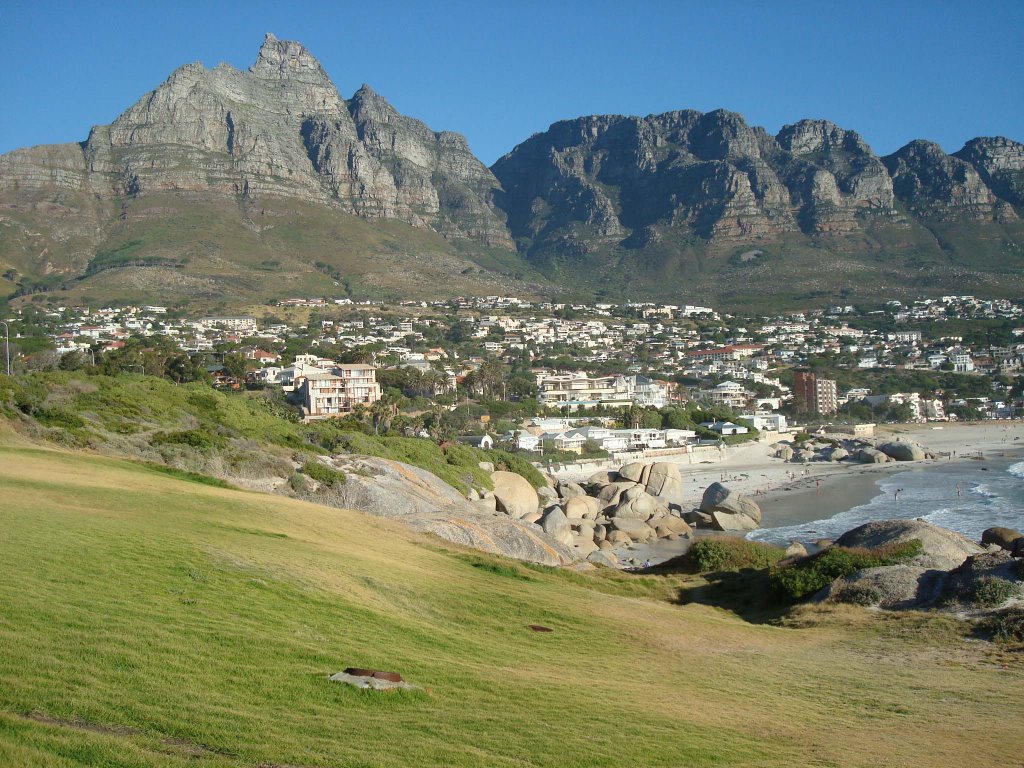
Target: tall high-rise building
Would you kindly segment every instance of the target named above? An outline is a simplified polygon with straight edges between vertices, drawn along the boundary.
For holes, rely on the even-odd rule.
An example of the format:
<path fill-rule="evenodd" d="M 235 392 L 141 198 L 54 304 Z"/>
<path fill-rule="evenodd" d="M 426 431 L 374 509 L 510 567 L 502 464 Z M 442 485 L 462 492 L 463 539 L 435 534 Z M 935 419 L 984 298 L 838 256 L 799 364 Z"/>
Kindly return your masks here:
<path fill-rule="evenodd" d="M 811 372 L 797 370 L 794 374 L 794 396 L 800 409 L 807 412 L 826 415 L 837 412 L 838 407 L 837 389 L 835 380 L 821 379 Z"/>

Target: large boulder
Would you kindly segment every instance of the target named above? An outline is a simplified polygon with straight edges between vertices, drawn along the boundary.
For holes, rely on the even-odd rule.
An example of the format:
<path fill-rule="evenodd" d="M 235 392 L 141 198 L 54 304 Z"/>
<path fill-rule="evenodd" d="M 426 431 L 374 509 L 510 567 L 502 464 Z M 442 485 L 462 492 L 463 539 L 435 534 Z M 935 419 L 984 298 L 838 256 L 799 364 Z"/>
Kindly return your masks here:
<path fill-rule="evenodd" d="M 560 507 L 555 506 L 546 511 L 540 522 L 541 528 L 550 536 L 555 540 L 568 546 L 573 545 L 573 540 L 572 531 L 568 520 Z"/>
<path fill-rule="evenodd" d="M 918 520 L 890 520 L 869 522 L 843 534 L 834 544 L 841 547 L 874 549 L 903 543 L 916 539 L 922 542 L 923 553 L 902 563 L 930 569 L 950 570 L 959 566 L 971 555 L 981 554 L 984 550 L 977 544 L 958 533 Z"/>
<path fill-rule="evenodd" d="M 886 455 L 896 461 L 923 461 L 926 457 L 925 451 L 919 446 L 915 444 L 904 442 L 888 442 L 879 446 L 879 450 Z"/>
<path fill-rule="evenodd" d="M 539 506 L 539 498 L 537 492 L 527 480 L 518 474 L 506 471 L 496 471 L 491 475 L 494 486 L 494 495 L 497 500 L 498 509 L 515 518 L 522 518 L 528 514 L 536 512 Z"/>
<path fill-rule="evenodd" d="M 613 568 L 619 568 L 619 561 L 617 556 L 610 550 L 599 549 L 590 553 L 587 557 L 587 561 L 595 565 Z"/>
<path fill-rule="evenodd" d="M 644 541 L 652 539 L 656 536 L 654 530 L 642 520 L 634 518 L 614 518 L 611 523 L 614 529 L 625 534 L 635 541 Z"/>
<path fill-rule="evenodd" d="M 621 467 L 618 472 L 619 476 L 624 480 L 640 483 L 642 479 L 646 465 L 641 462 L 632 462 Z"/>
<path fill-rule="evenodd" d="M 743 515 L 750 518 L 754 523 L 754 528 L 761 522 L 762 516 L 760 508 L 752 499 L 729 489 L 721 483 L 714 482 L 704 492 L 699 510 L 710 515 L 716 512 L 735 515 Z"/>
<path fill-rule="evenodd" d="M 681 506 L 684 502 L 683 485 L 678 465 L 666 462 L 658 462 L 651 465 L 649 477 L 646 484 L 647 492 L 653 496 L 661 497 L 669 503 Z"/>
<path fill-rule="evenodd" d="M 627 546 L 633 543 L 632 539 L 626 532 L 619 530 L 611 530 L 606 539 L 607 542 L 612 545 Z"/>
<path fill-rule="evenodd" d="M 789 461 L 793 459 L 794 455 L 793 449 L 788 445 L 783 444 L 777 448 L 775 455 L 784 461 Z"/>
<path fill-rule="evenodd" d="M 603 508 L 601 503 L 597 498 L 586 496 L 572 497 L 563 503 L 563 508 L 567 518 L 574 519 L 594 519 L 600 514 Z"/>
<path fill-rule="evenodd" d="M 836 580 L 820 594 L 819 599 L 892 609 L 908 609 L 923 608 L 934 604 L 940 593 L 945 573 L 919 566 L 901 565 L 868 568 Z"/>
<path fill-rule="evenodd" d="M 587 485 L 599 488 L 616 481 L 618 477 L 617 473 L 606 471 L 599 471 L 591 475 L 586 482 Z"/>
<path fill-rule="evenodd" d="M 668 516 L 658 521 L 658 526 L 666 529 L 673 534 L 683 536 L 688 536 L 693 534 L 693 528 L 682 519 L 674 516 Z"/>
<path fill-rule="evenodd" d="M 712 528 L 721 531 L 747 531 L 757 529 L 758 523 L 751 518 L 744 514 L 738 514 L 716 510 L 711 512 L 712 523 Z"/>
<path fill-rule="evenodd" d="M 566 500 L 577 497 L 586 496 L 586 492 L 581 485 L 571 481 L 566 480 L 562 480 L 557 483 L 556 489 L 558 494 L 561 499 Z"/>
<path fill-rule="evenodd" d="M 559 501 L 559 497 L 555 490 L 547 486 L 543 486 L 535 490 L 541 503 L 548 505 Z"/>
<path fill-rule="evenodd" d="M 829 452 L 828 457 L 829 461 L 836 462 L 848 458 L 849 454 L 847 450 L 841 447 L 835 447 Z"/>
<path fill-rule="evenodd" d="M 571 548 L 545 534 L 540 527 L 505 516 L 456 516 L 445 515 L 405 521 L 415 530 L 435 535 L 442 539 L 490 553 L 551 566 L 566 565 L 576 560 L 577 556 Z"/>
<path fill-rule="evenodd" d="M 634 495 L 632 499 L 625 499 L 608 515 L 614 518 L 623 517 L 631 517 L 646 521 L 653 516 L 658 507 L 658 503 L 656 499 L 645 492 Z"/>
<path fill-rule="evenodd" d="M 602 503 L 603 508 L 615 507 L 619 504 L 622 493 L 631 488 L 637 488 L 639 484 L 629 481 L 616 482 L 611 483 L 603 487 L 597 495 L 598 500 Z"/>
<path fill-rule="evenodd" d="M 873 448 L 865 447 L 858 450 L 854 455 L 854 459 L 860 463 L 868 464 L 871 463 L 884 463 L 889 461 L 889 457 L 883 452 Z"/>
<path fill-rule="evenodd" d="M 1024 538 L 1024 534 L 1016 530 L 1003 527 L 993 527 L 987 529 L 982 533 L 981 540 L 982 544 L 995 544 L 1007 551 L 1013 552 L 1016 547 L 1015 543 Z"/>

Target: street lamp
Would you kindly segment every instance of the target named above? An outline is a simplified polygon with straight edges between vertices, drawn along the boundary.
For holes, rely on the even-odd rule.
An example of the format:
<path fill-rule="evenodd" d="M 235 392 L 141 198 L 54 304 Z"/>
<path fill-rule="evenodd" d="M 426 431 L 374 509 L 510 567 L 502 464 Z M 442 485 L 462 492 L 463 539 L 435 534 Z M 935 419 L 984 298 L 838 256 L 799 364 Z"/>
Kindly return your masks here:
<path fill-rule="evenodd" d="M 9 377 L 11 374 L 11 365 L 9 343 L 9 328 L 8 323 L 4 321 L 0 321 L 0 325 L 3 325 L 5 330 L 5 347 L 6 369 L 6 373 Z"/>

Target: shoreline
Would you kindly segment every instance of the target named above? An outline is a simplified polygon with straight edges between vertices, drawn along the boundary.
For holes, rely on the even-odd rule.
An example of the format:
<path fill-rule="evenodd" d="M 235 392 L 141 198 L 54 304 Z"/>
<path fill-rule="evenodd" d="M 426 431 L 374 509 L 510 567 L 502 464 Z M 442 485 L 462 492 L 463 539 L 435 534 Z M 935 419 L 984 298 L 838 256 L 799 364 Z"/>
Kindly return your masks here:
<path fill-rule="evenodd" d="M 1024 432 L 1021 422 L 998 422 L 991 424 L 944 424 L 940 427 L 904 425 L 879 429 L 876 436 L 920 442 L 929 450 L 949 454 L 947 458 L 913 462 L 887 462 L 883 464 L 861 464 L 842 462 L 787 463 L 773 456 L 773 445 L 792 437 L 783 435 L 734 447 L 720 461 L 691 464 L 689 456 L 677 459 L 685 491 L 684 508 L 698 508 L 705 489 L 714 482 L 722 482 L 729 489 L 748 496 L 761 507 L 763 518 L 759 530 L 782 528 L 828 519 L 870 502 L 881 494 L 877 482 L 897 473 L 933 470 L 939 467 L 975 466 L 980 459 L 996 461 L 1021 457 L 1024 452 Z M 654 545 L 635 545 L 615 552 L 625 561 L 650 559 L 653 565 L 686 552 L 693 540 L 680 539 L 675 541 L 663 540 Z M 698 529 L 697 536 L 731 535 Z"/>

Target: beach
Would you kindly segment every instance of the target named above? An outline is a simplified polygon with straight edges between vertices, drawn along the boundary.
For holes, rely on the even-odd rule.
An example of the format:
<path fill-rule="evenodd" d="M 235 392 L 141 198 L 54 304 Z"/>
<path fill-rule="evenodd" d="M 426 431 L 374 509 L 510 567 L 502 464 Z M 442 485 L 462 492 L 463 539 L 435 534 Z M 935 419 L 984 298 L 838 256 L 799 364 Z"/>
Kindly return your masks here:
<path fill-rule="evenodd" d="M 804 524 L 829 518 L 878 499 L 882 493 L 879 482 L 896 473 L 948 467 L 950 472 L 965 462 L 977 462 L 978 458 L 1008 460 L 1024 451 L 1024 423 L 1015 420 L 986 423 L 945 423 L 941 425 L 887 425 L 876 430 L 876 437 L 918 442 L 931 452 L 948 454 L 948 458 L 911 462 L 888 462 L 881 464 L 863 464 L 844 462 L 787 463 L 773 455 L 779 442 L 792 439 L 792 435 L 768 435 L 758 441 L 724 449 L 717 461 L 717 451 L 702 456 L 687 454 L 646 460 L 678 463 L 687 494 L 683 508 L 698 508 L 705 489 L 714 482 L 722 482 L 727 488 L 752 497 L 762 509 L 761 529 L 800 529 Z M 620 552 L 620 557 L 656 563 L 685 552 L 689 545 L 687 540 L 662 540 L 652 546 L 634 545 Z M 955 483 L 950 483 L 949 494 L 955 493 Z"/>

